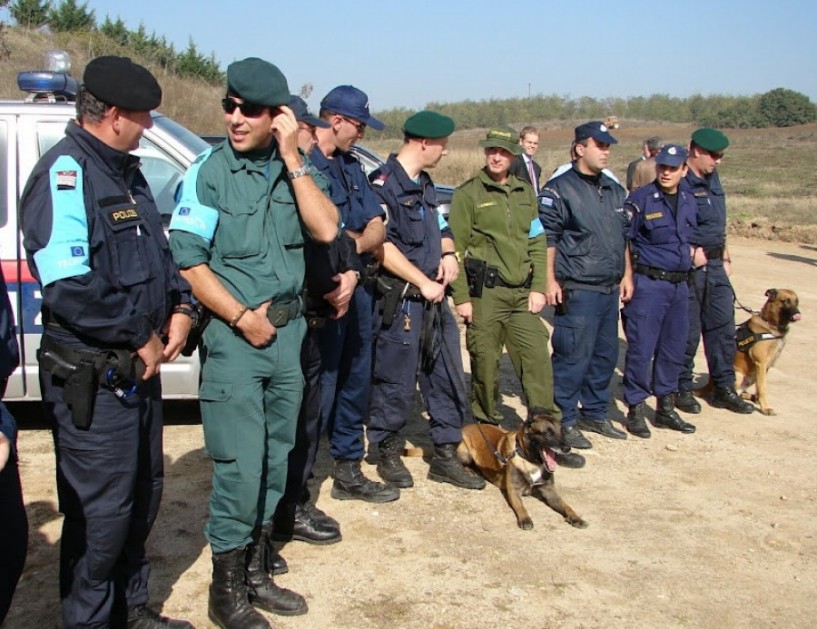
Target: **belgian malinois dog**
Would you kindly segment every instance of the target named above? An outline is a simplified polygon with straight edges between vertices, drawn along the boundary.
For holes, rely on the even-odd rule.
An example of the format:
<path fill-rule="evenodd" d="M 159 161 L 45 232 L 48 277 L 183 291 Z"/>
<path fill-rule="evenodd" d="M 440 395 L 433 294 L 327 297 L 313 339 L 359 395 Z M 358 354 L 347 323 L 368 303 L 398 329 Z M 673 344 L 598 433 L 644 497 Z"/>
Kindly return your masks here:
<path fill-rule="evenodd" d="M 462 441 L 457 449 L 457 457 L 463 464 L 472 466 L 491 483 L 499 487 L 516 516 L 519 527 L 525 530 L 533 529 L 533 522 L 522 501 L 522 496 L 534 495 L 564 517 L 567 522 L 576 528 L 584 528 L 589 525 L 563 501 L 556 491 L 554 484 L 554 474 L 556 467 L 556 449 L 562 449 L 560 421 L 542 409 L 531 408 L 527 419 L 517 431 L 509 432 L 500 427 L 486 424 L 469 424 L 462 429 Z"/>

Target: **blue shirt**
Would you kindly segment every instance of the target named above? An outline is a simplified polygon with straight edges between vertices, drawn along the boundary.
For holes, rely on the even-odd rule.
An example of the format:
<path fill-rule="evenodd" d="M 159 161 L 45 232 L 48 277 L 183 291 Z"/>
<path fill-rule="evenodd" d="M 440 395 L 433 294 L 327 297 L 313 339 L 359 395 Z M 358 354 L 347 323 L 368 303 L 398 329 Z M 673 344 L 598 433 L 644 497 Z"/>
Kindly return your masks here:
<path fill-rule="evenodd" d="M 722 246 L 726 239 L 726 206 L 724 192 L 717 172 L 702 178 L 697 176 L 690 167 L 684 181 L 694 197 L 697 204 L 697 225 L 691 237 L 691 244 L 704 247 Z"/>

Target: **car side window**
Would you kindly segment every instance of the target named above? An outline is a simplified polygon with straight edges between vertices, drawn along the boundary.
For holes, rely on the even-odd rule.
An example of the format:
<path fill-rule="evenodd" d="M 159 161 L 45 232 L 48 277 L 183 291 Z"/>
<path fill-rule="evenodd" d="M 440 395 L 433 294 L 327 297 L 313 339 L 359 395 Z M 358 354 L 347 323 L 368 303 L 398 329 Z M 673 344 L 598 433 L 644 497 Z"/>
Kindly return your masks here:
<path fill-rule="evenodd" d="M 65 136 L 66 121 L 42 121 L 37 124 L 37 134 L 39 149 L 39 156 L 43 155 Z"/>
<path fill-rule="evenodd" d="M 149 140 L 143 137 L 140 142 L 140 148 L 133 152 L 139 157 L 141 164 L 141 171 L 148 183 L 155 200 L 157 208 L 162 218 L 163 225 L 167 228 L 175 205 L 175 196 L 185 171 L 178 164 L 171 160 L 164 154 Z"/>

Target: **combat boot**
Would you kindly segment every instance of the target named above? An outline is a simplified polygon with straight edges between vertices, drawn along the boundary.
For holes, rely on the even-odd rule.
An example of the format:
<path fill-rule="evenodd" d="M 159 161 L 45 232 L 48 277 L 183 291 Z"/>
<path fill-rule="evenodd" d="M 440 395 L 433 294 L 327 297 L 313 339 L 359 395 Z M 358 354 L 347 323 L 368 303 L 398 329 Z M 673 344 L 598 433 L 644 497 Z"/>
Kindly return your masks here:
<path fill-rule="evenodd" d="M 331 492 L 332 497 L 339 500 L 351 500 L 356 499 L 376 503 L 383 503 L 400 499 L 400 489 L 387 484 L 371 481 L 362 474 L 360 460 L 350 460 L 336 459 L 334 467 L 334 480 Z"/>
<path fill-rule="evenodd" d="M 286 542 L 291 540 L 295 540 L 319 545 L 335 543 L 341 541 L 339 526 L 330 526 L 328 522 L 323 519 L 312 516 L 312 512 L 301 503 L 279 503 L 274 516 L 273 540 Z"/>
<path fill-rule="evenodd" d="M 689 434 L 695 432 L 696 428 L 695 426 L 684 421 L 675 411 L 675 394 L 671 393 L 664 396 L 658 397 L 654 423 L 655 427 L 663 427 Z"/>
<path fill-rule="evenodd" d="M 724 408 L 736 413 L 743 414 L 750 414 L 754 412 L 754 406 L 749 402 L 741 398 L 733 387 L 717 387 L 711 401 L 712 407 Z"/>
<path fill-rule="evenodd" d="M 139 605 L 128 608 L 127 623 L 127 629 L 193 629 L 193 625 L 187 621 L 170 619 L 143 605 Z"/>
<path fill-rule="evenodd" d="M 676 408 L 686 413 L 693 414 L 700 414 L 702 409 L 700 403 L 695 398 L 691 390 L 681 390 L 676 397 Z"/>
<path fill-rule="evenodd" d="M 275 585 L 266 567 L 265 561 L 266 539 L 262 539 L 262 527 L 257 527 L 253 532 L 253 543 L 246 549 L 246 574 L 247 598 L 251 605 L 275 614 L 287 616 L 293 616 L 307 613 L 308 609 L 306 602 L 302 596 L 292 591 Z"/>
<path fill-rule="evenodd" d="M 434 451 L 427 478 L 437 482 L 446 482 L 461 488 L 482 490 L 485 486 L 484 479 L 467 470 L 457 458 L 455 452 L 457 444 L 450 443 L 446 444 L 434 444 Z"/>
<path fill-rule="evenodd" d="M 213 570 L 212 581 L 209 589 L 208 616 L 213 623 L 223 629 L 269 629 L 270 625 L 265 618 L 250 605 L 247 592 L 245 563 L 246 547 L 241 547 L 224 553 L 212 554 Z"/>
<path fill-rule="evenodd" d="M 644 403 L 640 401 L 640 403 L 629 406 L 626 422 L 626 427 L 628 431 L 635 436 L 642 438 L 650 438 L 651 433 L 645 421 L 644 414 Z"/>
<path fill-rule="evenodd" d="M 403 449 L 403 439 L 399 437 L 396 433 L 392 433 L 386 438 L 378 444 L 379 458 L 376 469 L 380 477 L 390 485 L 401 488 L 408 488 L 413 487 L 414 483 L 411 474 L 404 464 L 401 457 Z"/>
<path fill-rule="evenodd" d="M 262 531 L 262 539 L 265 546 L 264 567 L 271 576 L 278 576 L 288 573 L 288 565 L 286 561 L 278 552 L 273 543 L 274 538 L 272 534 L 274 525 L 271 521 L 263 526 Z"/>

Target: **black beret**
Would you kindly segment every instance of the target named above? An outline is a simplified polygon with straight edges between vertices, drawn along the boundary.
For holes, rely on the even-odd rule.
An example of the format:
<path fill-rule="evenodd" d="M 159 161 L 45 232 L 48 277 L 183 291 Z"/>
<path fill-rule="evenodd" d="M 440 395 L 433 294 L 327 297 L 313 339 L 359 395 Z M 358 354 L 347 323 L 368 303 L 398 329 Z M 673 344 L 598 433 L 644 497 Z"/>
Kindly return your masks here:
<path fill-rule="evenodd" d="M 729 145 L 729 139 L 721 132 L 711 128 L 700 128 L 693 133 L 691 138 L 693 143 L 706 151 L 719 152 L 725 150 Z"/>
<path fill-rule="evenodd" d="M 286 79 L 282 73 L 275 65 L 256 57 L 252 57 L 229 64 L 227 71 L 227 90 L 229 94 L 235 95 L 250 103 L 270 107 L 276 107 L 282 105 L 288 105 L 290 101 L 290 93 Z"/>
<path fill-rule="evenodd" d="M 426 138 L 433 139 L 447 137 L 453 133 L 455 126 L 454 122 L 450 117 L 431 111 L 420 111 L 407 119 L 402 127 L 405 134 L 419 138 Z"/>
<path fill-rule="evenodd" d="M 90 61 L 85 68 L 83 78 L 83 85 L 94 97 L 108 105 L 132 111 L 149 111 L 158 108 L 162 99 L 162 90 L 157 80 L 146 68 L 131 61 L 129 57 L 109 56 L 101 56 Z"/>

